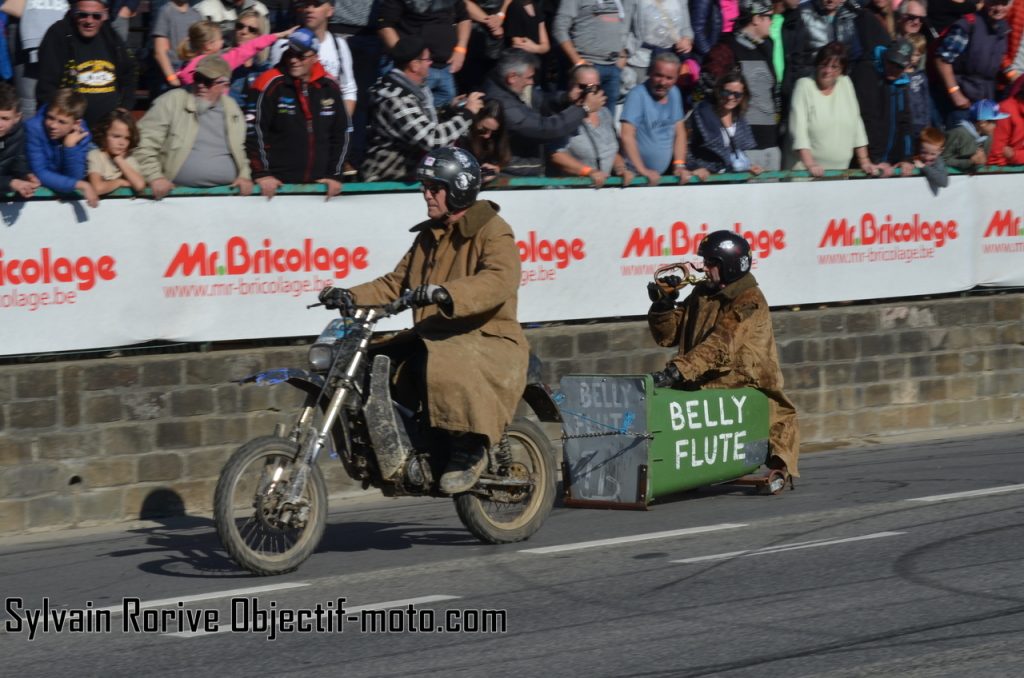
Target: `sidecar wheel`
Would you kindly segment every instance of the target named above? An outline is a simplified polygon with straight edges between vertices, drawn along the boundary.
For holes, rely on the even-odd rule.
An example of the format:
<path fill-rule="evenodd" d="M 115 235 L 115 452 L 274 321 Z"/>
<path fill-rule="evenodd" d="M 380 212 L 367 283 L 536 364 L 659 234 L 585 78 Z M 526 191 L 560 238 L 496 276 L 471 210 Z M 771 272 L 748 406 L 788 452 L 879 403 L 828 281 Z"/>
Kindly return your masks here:
<path fill-rule="evenodd" d="M 458 516 L 467 529 L 482 542 L 495 544 L 517 542 L 528 538 L 539 529 L 553 507 L 556 489 L 554 457 L 548 440 L 536 425 L 526 419 L 516 419 L 507 429 L 513 461 L 507 472 L 508 477 L 532 480 L 532 487 L 500 492 L 490 495 L 471 491 L 454 496 L 454 500 Z"/>
<path fill-rule="evenodd" d="M 277 503 L 287 486 L 299 447 L 290 440 L 269 436 L 251 440 L 234 452 L 220 474 L 214 497 L 214 515 L 217 532 L 224 547 L 236 563 L 254 574 L 262 576 L 283 574 L 295 570 L 313 553 L 324 534 L 328 507 L 326 483 L 319 466 L 313 465 L 303 493 L 309 507 L 297 514 L 289 510 L 282 511 Z"/>

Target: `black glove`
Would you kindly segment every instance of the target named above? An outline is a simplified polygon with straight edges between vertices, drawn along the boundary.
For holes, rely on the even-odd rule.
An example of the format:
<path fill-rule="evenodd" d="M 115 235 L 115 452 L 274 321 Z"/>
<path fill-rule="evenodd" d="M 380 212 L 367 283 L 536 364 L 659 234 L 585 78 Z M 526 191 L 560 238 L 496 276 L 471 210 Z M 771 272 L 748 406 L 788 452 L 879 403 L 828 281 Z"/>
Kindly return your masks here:
<path fill-rule="evenodd" d="M 669 363 L 663 371 L 650 373 L 656 387 L 661 388 L 670 387 L 681 380 L 681 375 L 678 369 L 674 363 Z"/>
<path fill-rule="evenodd" d="M 328 310 L 341 310 L 343 314 L 349 316 L 354 315 L 355 309 L 355 301 L 353 296 L 349 290 L 342 288 L 328 286 L 322 289 L 318 295 L 318 299 Z"/>
<path fill-rule="evenodd" d="M 415 308 L 436 304 L 449 309 L 451 305 L 451 298 L 446 289 L 438 285 L 429 284 L 419 286 L 412 291 L 410 299 L 410 305 Z"/>
<path fill-rule="evenodd" d="M 648 282 L 647 288 L 649 298 L 654 305 L 651 310 L 663 311 L 672 309 L 679 295 L 679 290 L 674 290 L 666 294 L 657 282 Z M 672 275 L 674 276 L 666 276 L 661 279 L 665 284 L 674 287 L 681 285 L 683 281 L 681 277 Z"/>

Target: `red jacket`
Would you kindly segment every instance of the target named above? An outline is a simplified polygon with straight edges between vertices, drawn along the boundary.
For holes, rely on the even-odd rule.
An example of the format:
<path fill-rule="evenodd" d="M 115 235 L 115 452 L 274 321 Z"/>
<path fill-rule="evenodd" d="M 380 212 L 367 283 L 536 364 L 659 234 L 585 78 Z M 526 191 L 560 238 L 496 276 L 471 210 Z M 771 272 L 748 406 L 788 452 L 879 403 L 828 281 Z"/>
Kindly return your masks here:
<path fill-rule="evenodd" d="M 342 167 L 347 149 L 349 122 L 338 83 L 326 73 L 320 64 L 315 63 L 309 82 L 305 84 L 282 73 L 279 66 L 266 72 L 257 79 L 248 97 L 246 116 L 248 127 L 246 146 L 253 172 L 253 178 L 272 176 L 286 183 L 309 183 L 325 178 L 342 180 Z"/>
<path fill-rule="evenodd" d="M 1007 19 L 1010 26 L 1010 31 L 1008 39 L 1008 46 L 1001 65 L 1001 69 L 1005 72 L 1009 70 L 1016 56 L 1024 31 L 1024 3 L 1019 2 L 1010 8 L 1010 13 Z"/>
<path fill-rule="evenodd" d="M 1010 117 L 997 121 L 994 134 L 988 164 L 993 165 L 1024 165 L 1024 104 L 1019 95 L 1001 102 L 999 106 L 1001 111 L 1008 113 Z M 1007 160 L 1003 154 L 1003 148 L 1010 145 L 1014 150 L 1013 160 Z"/>

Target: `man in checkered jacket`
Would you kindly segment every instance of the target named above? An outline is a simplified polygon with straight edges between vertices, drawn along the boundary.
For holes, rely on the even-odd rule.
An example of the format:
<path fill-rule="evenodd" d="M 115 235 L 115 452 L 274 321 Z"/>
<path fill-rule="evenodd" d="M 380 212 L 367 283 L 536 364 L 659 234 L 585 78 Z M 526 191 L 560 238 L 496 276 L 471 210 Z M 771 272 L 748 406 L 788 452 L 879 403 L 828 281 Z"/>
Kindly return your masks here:
<path fill-rule="evenodd" d="M 473 117 L 483 106 L 483 94 L 476 92 L 455 99 L 452 105 L 435 110 L 431 91 L 424 87 L 431 63 L 430 52 L 417 36 L 408 36 L 401 39 L 390 52 L 396 66 L 370 89 L 370 140 L 366 158 L 361 168 L 362 181 L 414 181 L 416 168 L 423 155 L 433 149 L 452 145 L 467 132 Z"/>

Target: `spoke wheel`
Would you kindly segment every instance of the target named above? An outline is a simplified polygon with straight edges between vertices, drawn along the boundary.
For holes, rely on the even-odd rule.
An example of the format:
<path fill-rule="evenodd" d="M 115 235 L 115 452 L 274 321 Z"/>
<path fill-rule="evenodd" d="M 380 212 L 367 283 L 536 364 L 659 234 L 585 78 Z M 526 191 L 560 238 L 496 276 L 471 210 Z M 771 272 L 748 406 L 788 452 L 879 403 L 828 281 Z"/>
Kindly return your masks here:
<path fill-rule="evenodd" d="M 274 575 L 293 571 L 312 554 L 324 534 L 327 512 L 327 489 L 321 470 L 316 464 L 310 470 L 299 506 L 282 505 L 293 471 L 298 446 L 289 440 L 276 437 L 262 437 L 243 445 L 230 457 L 219 478 L 214 499 L 214 512 L 217 531 L 226 550 L 239 565 L 257 575 Z"/>
<path fill-rule="evenodd" d="M 454 499 L 459 518 L 471 533 L 485 543 L 507 543 L 525 540 L 540 528 L 553 506 L 555 495 L 555 465 L 549 442 L 537 426 L 526 419 L 517 419 L 508 427 L 508 436 L 511 448 L 512 462 L 503 471 L 503 477 L 531 482 L 528 486 L 503 488 L 494 486 L 457 495 Z"/>

